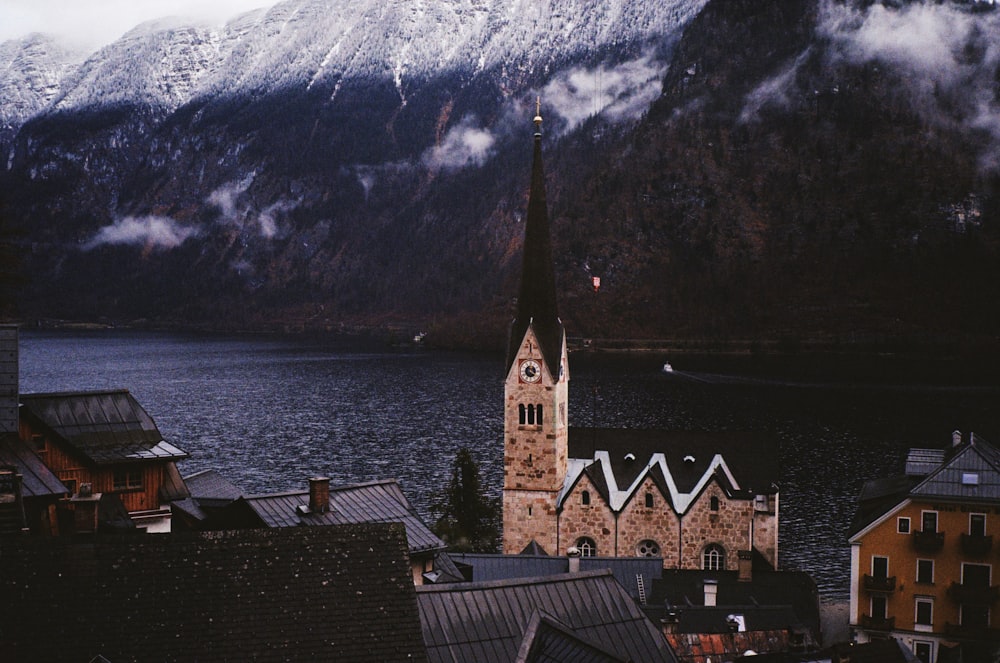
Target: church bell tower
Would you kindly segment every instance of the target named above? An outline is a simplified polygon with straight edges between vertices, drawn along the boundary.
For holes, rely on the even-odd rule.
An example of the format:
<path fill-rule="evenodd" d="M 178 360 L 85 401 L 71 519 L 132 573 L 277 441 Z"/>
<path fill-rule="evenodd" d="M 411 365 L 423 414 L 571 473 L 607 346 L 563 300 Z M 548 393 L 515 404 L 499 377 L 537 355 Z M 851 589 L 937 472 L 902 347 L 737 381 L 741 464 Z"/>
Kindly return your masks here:
<path fill-rule="evenodd" d="M 557 313 L 555 284 L 541 148 L 541 113 L 536 109 L 532 174 L 525 229 L 521 281 L 515 317 L 511 324 L 506 361 L 504 439 L 503 553 L 519 553 L 533 540 L 549 554 L 560 554 L 557 536 L 557 501 L 567 473 L 568 407 L 568 359 L 565 332 Z"/>

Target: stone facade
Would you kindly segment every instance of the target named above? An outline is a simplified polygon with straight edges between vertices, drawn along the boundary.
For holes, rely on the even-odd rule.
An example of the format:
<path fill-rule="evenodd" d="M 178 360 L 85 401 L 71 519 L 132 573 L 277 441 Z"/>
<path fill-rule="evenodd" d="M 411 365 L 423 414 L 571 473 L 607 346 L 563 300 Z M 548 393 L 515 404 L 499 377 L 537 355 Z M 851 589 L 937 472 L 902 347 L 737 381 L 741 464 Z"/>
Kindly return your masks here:
<path fill-rule="evenodd" d="M 596 556 L 615 556 L 615 547 L 617 542 L 615 524 L 615 516 L 610 507 L 596 489 L 588 477 L 584 474 L 563 501 L 562 508 L 559 519 L 559 530 L 560 548 L 557 554 L 565 555 L 569 547 L 577 546 L 580 537 L 587 537 L 596 543 Z"/>
<path fill-rule="evenodd" d="M 544 360 L 534 331 L 529 327 L 513 362 L 505 383 L 503 531 L 503 551 L 509 554 L 517 554 L 534 539 L 550 554 L 556 554 L 558 532 L 556 510 L 558 494 L 562 489 L 567 471 L 568 455 L 567 435 L 568 373 L 565 369 L 567 351 L 563 342 L 562 367 L 550 368 Z M 529 361 L 540 368 L 542 374 L 535 380 L 526 379 L 520 366 Z"/>
<path fill-rule="evenodd" d="M 737 569 L 737 551 L 750 549 L 751 522 L 754 514 L 752 499 L 729 499 L 717 483 L 711 482 L 692 504 L 689 510 L 684 514 L 681 526 L 682 568 L 695 569 L 703 567 L 703 554 L 707 546 L 714 544 L 721 547 L 724 552 L 722 568 L 732 570 Z"/>
<path fill-rule="evenodd" d="M 653 480 L 648 475 L 632 496 L 623 507 L 618 518 L 619 543 L 618 544 L 619 556 L 639 556 L 639 545 L 645 541 L 654 541 L 659 549 L 665 568 L 678 568 L 678 545 L 679 519 L 666 497 Z"/>

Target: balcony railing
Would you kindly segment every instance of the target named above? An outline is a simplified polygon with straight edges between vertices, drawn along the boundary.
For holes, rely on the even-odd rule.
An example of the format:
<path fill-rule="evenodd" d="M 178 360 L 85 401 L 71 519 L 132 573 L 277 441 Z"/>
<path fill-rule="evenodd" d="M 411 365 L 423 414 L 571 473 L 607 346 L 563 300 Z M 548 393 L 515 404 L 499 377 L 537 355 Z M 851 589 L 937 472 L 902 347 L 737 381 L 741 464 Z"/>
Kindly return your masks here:
<path fill-rule="evenodd" d="M 944 533 L 935 531 L 913 531 L 913 546 L 917 551 L 927 553 L 932 553 L 940 551 L 943 547 L 944 543 Z"/>
<path fill-rule="evenodd" d="M 891 592 L 895 590 L 896 580 L 896 576 L 886 577 L 875 577 L 867 574 L 863 576 L 863 586 L 866 591 L 877 592 Z"/>
<path fill-rule="evenodd" d="M 946 636 L 956 639 L 967 640 L 990 641 L 995 642 L 1000 641 L 1000 629 L 991 628 L 980 626 L 965 626 L 957 624 L 946 623 L 944 629 Z"/>
<path fill-rule="evenodd" d="M 966 555 L 980 557 L 987 555 L 990 551 L 992 547 L 992 535 L 962 534 L 961 536 L 961 546 L 963 551 Z"/>
<path fill-rule="evenodd" d="M 865 629 L 869 630 L 884 631 L 892 631 L 894 628 L 895 617 L 874 617 L 866 615 L 862 615 L 860 619 L 860 626 Z"/>
<path fill-rule="evenodd" d="M 948 590 L 948 595 L 955 601 L 962 604 L 979 605 L 989 605 L 995 602 L 1000 596 L 1000 586 L 976 586 L 953 582 Z"/>

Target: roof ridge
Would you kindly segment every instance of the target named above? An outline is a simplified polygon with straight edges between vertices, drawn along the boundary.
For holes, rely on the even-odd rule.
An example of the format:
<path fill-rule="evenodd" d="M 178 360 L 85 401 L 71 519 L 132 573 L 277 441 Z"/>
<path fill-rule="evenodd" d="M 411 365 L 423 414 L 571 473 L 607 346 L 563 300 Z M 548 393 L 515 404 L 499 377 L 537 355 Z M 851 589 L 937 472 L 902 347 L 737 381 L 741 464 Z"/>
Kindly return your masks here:
<path fill-rule="evenodd" d="M 416 588 L 419 593 L 431 593 L 465 591 L 479 589 L 502 588 L 581 581 L 593 578 L 608 577 L 613 579 L 613 572 L 609 569 L 597 569 L 592 570 L 544 576 L 536 576 L 520 578 L 458 583 L 451 583 L 443 585 L 421 585 Z"/>

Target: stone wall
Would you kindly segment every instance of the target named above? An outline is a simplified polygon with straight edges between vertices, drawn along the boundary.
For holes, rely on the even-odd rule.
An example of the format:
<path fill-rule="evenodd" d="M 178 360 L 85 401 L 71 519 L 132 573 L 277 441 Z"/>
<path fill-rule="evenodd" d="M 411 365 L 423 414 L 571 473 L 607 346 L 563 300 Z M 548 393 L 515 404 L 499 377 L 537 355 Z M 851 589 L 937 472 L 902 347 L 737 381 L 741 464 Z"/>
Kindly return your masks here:
<path fill-rule="evenodd" d="M 540 491 L 509 490 L 505 489 L 503 493 L 503 554 L 518 554 L 534 539 L 550 555 L 558 554 L 556 539 L 558 529 L 555 505 L 556 494 Z"/>
<path fill-rule="evenodd" d="M 681 569 L 700 569 L 702 565 L 702 554 L 707 546 L 714 543 L 721 545 L 725 552 L 725 568 L 734 571 L 737 567 L 737 550 L 747 550 L 750 543 L 750 526 L 753 515 L 753 501 L 745 499 L 730 499 L 714 480 L 702 492 L 684 515 L 682 521 L 682 550 Z M 711 510 L 713 496 L 718 499 L 718 510 Z"/>
<path fill-rule="evenodd" d="M 619 556 L 637 556 L 640 542 L 647 540 L 655 541 L 659 548 L 664 561 L 664 568 L 676 568 L 678 564 L 678 518 L 667 498 L 650 477 L 648 476 L 619 514 L 618 523 Z M 646 494 L 652 495 L 652 508 L 646 506 Z"/>
<path fill-rule="evenodd" d="M 597 556 L 616 556 L 615 518 L 612 510 L 587 476 L 583 475 L 563 503 L 563 509 L 559 519 L 560 537 L 560 550 L 558 554 L 563 555 L 569 547 L 575 546 L 579 538 L 586 537 L 593 539 L 597 547 Z M 590 505 L 585 505 L 582 498 L 585 491 L 590 495 Z"/>

